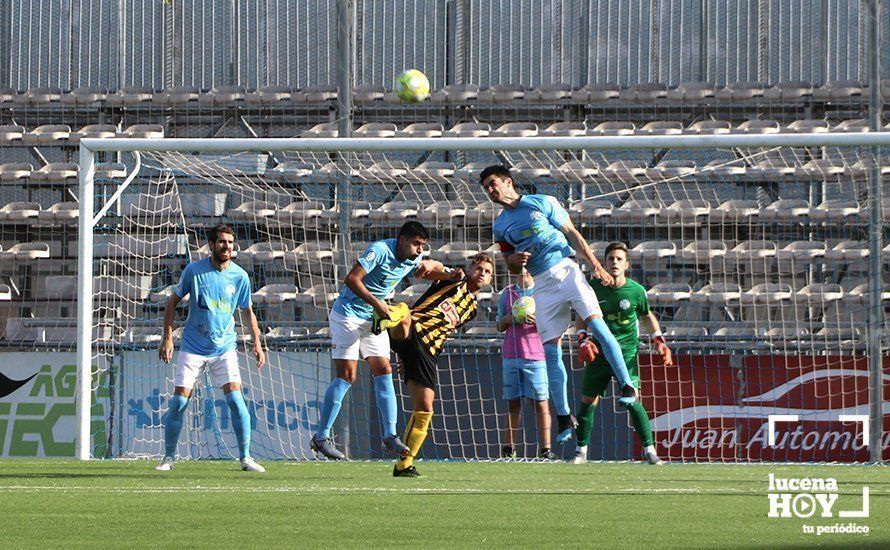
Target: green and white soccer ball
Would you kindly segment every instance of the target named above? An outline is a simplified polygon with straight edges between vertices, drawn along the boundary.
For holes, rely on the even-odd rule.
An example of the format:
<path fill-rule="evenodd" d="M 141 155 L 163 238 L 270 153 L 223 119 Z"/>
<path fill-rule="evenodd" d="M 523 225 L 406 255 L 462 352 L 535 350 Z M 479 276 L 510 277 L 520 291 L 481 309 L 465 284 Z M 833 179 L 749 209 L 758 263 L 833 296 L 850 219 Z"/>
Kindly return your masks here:
<path fill-rule="evenodd" d="M 430 93 L 430 86 L 428 78 L 421 71 L 414 69 L 404 70 L 396 79 L 395 84 L 396 95 L 404 101 L 413 103 L 425 101 Z"/>
<path fill-rule="evenodd" d="M 535 313 L 535 302 L 533 297 L 529 296 L 523 296 L 514 301 L 512 305 L 512 315 L 515 321 L 519 323 L 525 323 L 529 316 L 533 316 Z"/>

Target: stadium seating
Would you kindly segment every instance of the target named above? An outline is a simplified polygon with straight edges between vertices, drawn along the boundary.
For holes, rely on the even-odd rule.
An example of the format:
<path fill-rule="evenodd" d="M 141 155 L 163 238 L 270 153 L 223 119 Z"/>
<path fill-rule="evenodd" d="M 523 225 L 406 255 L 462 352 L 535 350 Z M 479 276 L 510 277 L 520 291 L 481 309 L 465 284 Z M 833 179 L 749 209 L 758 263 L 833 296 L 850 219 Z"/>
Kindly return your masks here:
<path fill-rule="evenodd" d="M 200 93 L 198 97 L 199 104 L 206 105 L 231 105 L 244 102 L 246 93 L 244 86 L 230 86 L 216 86 L 212 88 L 207 92 Z"/>
<path fill-rule="evenodd" d="M 41 125 L 26 133 L 22 137 L 22 143 L 26 145 L 37 145 L 50 144 L 68 140 L 71 132 L 70 126 L 64 125 L 51 124 L 49 125 Z"/>
<path fill-rule="evenodd" d="M 118 132 L 118 128 L 114 125 L 110 124 L 91 124 L 80 128 L 82 129 L 69 133 L 69 140 L 73 143 L 77 143 L 84 138 L 111 138 L 117 136 Z"/>
<path fill-rule="evenodd" d="M 571 96 L 572 90 L 572 85 L 565 83 L 553 83 L 538 86 L 533 89 L 528 91 L 525 95 L 525 99 L 531 102 L 539 102 L 543 103 L 560 101 Z"/>
<path fill-rule="evenodd" d="M 33 107 L 47 105 L 54 102 L 59 102 L 62 94 L 61 88 L 50 86 L 48 87 L 39 87 L 31 88 L 17 95 L 13 99 L 13 103 L 18 106 L 27 107 Z"/>
<path fill-rule="evenodd" d="M 689 339 L 720 337 L 717 320 L 727 321 L 710 306 L 749 305 L 747 295 L 769 300 L 783 295 L 783 315 L 799 306 L 815 317 L 830 315 L 847 323 L 855 313 L 829 311 L 838 304 L 859 307 L 865 292 L 862 271 L 869 247 L 856 230 L 867 222 L 861 197 L 839 195 L 837 183 L 864 180 L 868 164 L 837 149 L 828 148 L 814 157 L 796 151 L 741 160 L 730 154 L 706 156 L 670 150 L 665 156 L 593 154 L 510 159 L 516 181 L 542 191 L 573 188 L 566 205 L 575 223 L 593 237 L 605 226 L 629 244 L 631 260 L 650 289 L 650 302 L 678 314 L 677 334 Z M 427 113 L 419 116 L 380 86 L 357 86 L 355 100 L 364 115 L 353 136 L 375 137 L 696 135 L 867 131 L 869 124 L 855 104 L 864 96 L 861 81 L 837 80 L 815 85 L 804 82 L 730 83 L 719 89 L 706 82 L 650 83 L 621 86 L 605 83 L 571 86 L 559 82 L 536 85 L 452 85 L 432 92 Z M 65 277 L 54 262 L 73 259 L 74 247 L 34 237 L 33 228 L 68 227 L 77 220 L 78 204 L 71 200 L 77 177 L 74 146 L 85 137 L 161 137 L 190 131 L 172 121 L 179 113 L 290 109 L 304 118 L 276 135 L 338 136 L 338 126 L 327 115 L 337 90 L 330 86 L 201 87 L 185 85 L 158 90 L 148 87 L 99 88 L 0 90 L 1 108 L 28 114 L 0 126 L 0 182 L 10 189 L 0 205 L 0 220 L 6 232 L 1 258 L 36 269 L 24 285 L 38 289 L 51 277 Z M 314 336 L 326 316 L 323 305 L 337 289 L 333 267 L 338 254 L 331 238 L 340 219 L 328 191 L 342 176 L 337 164 L 281 157 L 253 173 L 275 181 L 284 189 L 299 186 L 304 194 L 280 200 L 272 197 L 192 192 L 179 195 L 183 217 L 201 228 L 221 217 L 245 231 L 255 224 L 283 237 L 251 235 L 241 240 L 243 265 L 263 276 L 256 303 L 293 302 L 297 327 L 278 317 L 268 333 L 282 339 Z M 491 252 L 489 226 L 501 207 L 490 203 L 476 183 L 479 171 L 492 162 L 474 155 L 379 159 L 371 154 L 349 169 L 355 185 L 371 190 L 381 185 L 398 190 L 354 206 L 351 223 L 363 238 L 376 238 L 406 220 L 417 219 L 435 231 L 433 256 L 456 265 L 484 248 Z M 124 261 L 161 252 L 178 262 L 189 255 L 185 234 L 168 240 L 159 234 L 141 244 L 124 236 L 96 235 L 96 257 Z M 817 324 L 792 332 L 772 319 L 771 343 L 835 337 L 837 327 Z M 103 162 L 95 166 L 98 180 L 125 179 L 133 165 L 124 157 L 122 164 Z M 765 327 L 744 324 L 744 312 L 734 320 L 746 334 L 766 338 Z M 146 343 L 157 335 L 134 327 L 125 337 Z M 398 291 L 407 301 L 420 295 L 422 284 Z M 824 184 L 824 193 L 808 195 L 802 189 L 811 184 Z M 121 213 L 132 215 L 137 204 L 125 196 Z M 813 236 L 800 233 L 801 224 L 819 224 Z M 351 260 L 368 245 L 357 241 L 350 252 Z M 777 284 L 789 285 L 790 298 L 774 291 Z M 37 148 L 45 161 L 35 162 L 30 146 Z M 683 325 L 696 317 L 707 320 L 700 326 Z M 582 111 L 546 112 L 569 105 Z M 807 274 L 811 267 L 824 274 L 822 280 Z M 163 288 L 168 281 L 153 281 L 147 288 Z M 669 106 L 647 113 L 641 106 Z M 289 275 L 292 293 L 280 286 Z M 50 104 L 58 115 L 40 114 Z M 41 188 L 59 191 L 32 197 Z M 319 118 L 304 115 L 319 108 Z M 605 241 L 595 241 L 600 255 Z M 849 229 L 841 235 L 831 227 Z"/>
<path fill-rule="evenodd" d="M 0 164 L 0 182 L 8 183 L 15 182 L 19 182 L 23 180 L 27 180 L 30 176 L 33 170 L 33 166 L 29 163 L 7 163 L 3 164 Z"/>
<path fill-rule="evenodd" d="M 22 223 L 26 221 L 30 218 L 37 218 L 41 210 L 40 204 L 35 202 L 12 202 L 0 207 L 0 223 Z"/>
<path fill-rule="evenodd" d="M 106 100 L 108 95 L 108 89 L 104 87 L 92 86 L 77 87 L 69 93 L 62 94 L 60 98 L 61 103 L 67 105 L 72 105 L 80 107 L 89 106 L 98 106 Z"/>
<path fill-rule="evenodd" d="M 134 106 L 151 103 L 155 92 L 153 88 L 146 86 L 124 86 L 117 91 L 108 95 L 107 100 L 109 105 L 118 107 L 129 106 Z"/>
<path fill-rule="evenodd" d="M 337 99 L 337 91 L 336 87 L 330 86 L 310 86 L 305 88 L 297 90 L 291 93 L 291 102 L 294 104 L 318 104 Z"/>
<path fill-rule="evenodd" d="M 711 83 L 699 82 L 682 82 L 677 87 L 667 91 L 666 98 L 673 101 L 696 102 L 706 98 L 713 97 L 715 93 L 714 87 Z"/>
<path fill-rule="evenodd" d="M 403 128 L 403 129 L 396 132 L 396 137 L 441 137 L 444 131 L 443 125 L 439 123 L 412 123 Z"/>
<path fill-rule="evenodd" d="M 289 103 L 294 88 L 287 86 L 275 85 L 273 86 L 263 86 L 254 91 L 245 94 L 245 102 L 250 105 L 267 106 L 276 106 Z"/>
<path fill-rule="evenodd" d="M 605 83 L 599 83 L 597 84 L 588 84 L 583 86 L 579 89 L 573 90 L 570 96 L 572 100 L 582 103 L 596 103 L 618 98 L 620 89 L 617 84 Z"/>

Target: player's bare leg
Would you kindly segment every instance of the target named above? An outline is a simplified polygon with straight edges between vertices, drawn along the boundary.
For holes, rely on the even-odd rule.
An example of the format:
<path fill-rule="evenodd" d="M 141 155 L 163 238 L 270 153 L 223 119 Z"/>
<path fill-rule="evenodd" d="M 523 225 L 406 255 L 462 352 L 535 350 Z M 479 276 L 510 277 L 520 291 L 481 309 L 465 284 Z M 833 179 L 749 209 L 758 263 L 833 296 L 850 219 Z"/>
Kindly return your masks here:
<path fill-rule="evenodd" d="M 515 443 L 518 438 L 520 428 L 521 416 L 521 399 L 513 399 L 508 401 L 508 412 L 506 416 L 506 425 L 504 431 L 504 444 L 502 449 L 501 458 L 513 459 L 517 456 L 515 447 Z"/>
<path fill-rule="evenodd" d="M 558 457 L 551 451 L 550 435 L 551 427 L 551 417 L 548 403 L 546 400 L 536 401 L 531 400 L 535 409 L 536 421 L 539 439 L 539 458 L 553 460 Z"/>

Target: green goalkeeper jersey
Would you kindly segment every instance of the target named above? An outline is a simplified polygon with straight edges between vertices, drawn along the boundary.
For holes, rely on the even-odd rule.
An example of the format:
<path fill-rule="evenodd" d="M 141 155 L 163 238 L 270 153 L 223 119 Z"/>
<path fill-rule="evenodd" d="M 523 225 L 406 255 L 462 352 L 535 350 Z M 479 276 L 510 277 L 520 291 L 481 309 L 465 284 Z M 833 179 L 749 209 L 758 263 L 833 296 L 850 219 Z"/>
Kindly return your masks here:
<path fill-rule="evenodd" d="M 635 353 L 639 346 L 638 316 L 649 314 L 650 309 L 644 287 L 638 283 L 628 278 L 623 286 L 616 288 L 604 286 L 598 279 L 592 279 L 590 283 L 598 298 L 606 324 L 616 339 L 623 351 Z"/>

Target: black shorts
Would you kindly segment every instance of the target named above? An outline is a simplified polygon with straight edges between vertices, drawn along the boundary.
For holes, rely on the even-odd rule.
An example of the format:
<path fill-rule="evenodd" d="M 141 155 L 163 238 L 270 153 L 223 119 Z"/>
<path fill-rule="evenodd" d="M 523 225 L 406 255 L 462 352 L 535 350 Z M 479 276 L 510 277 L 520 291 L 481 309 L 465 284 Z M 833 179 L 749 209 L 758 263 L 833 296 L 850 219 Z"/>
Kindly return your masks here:
<path fill-rule="evenodd" d="M 410 380 L 425 387 L 435 390 L 437 381 L 437 360 L 418 337 L 412 326 L 410 334 L 406 340 L 397 341 L 391 340 L 391 346 L 398 356 L 402 365 L 401 372 L 402 378 L 406 383 Z"/>

